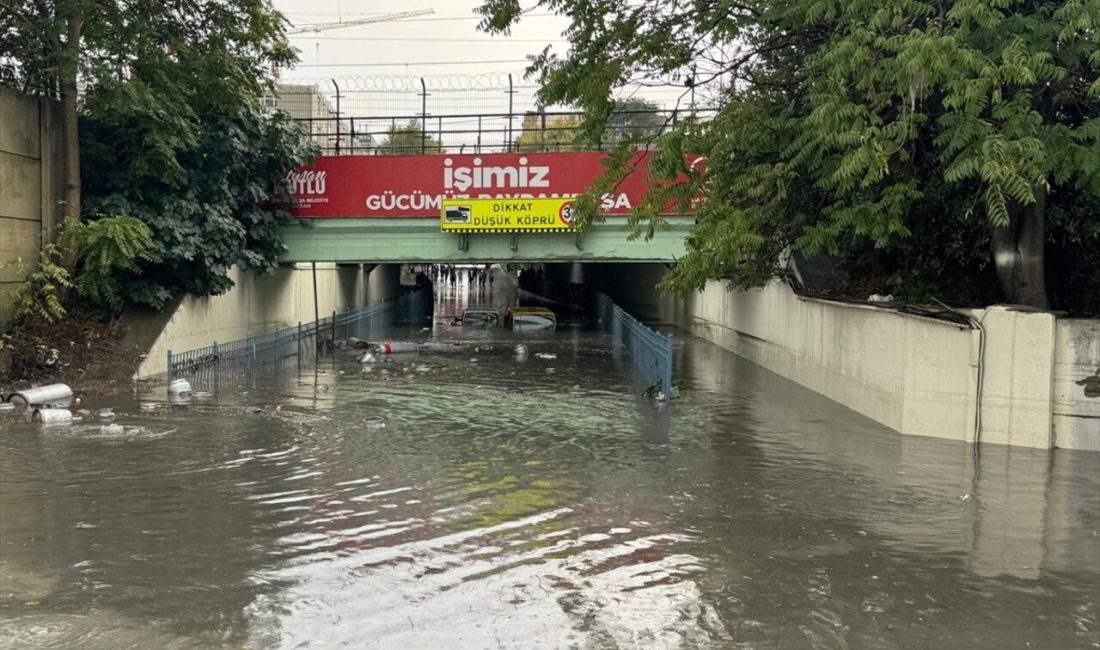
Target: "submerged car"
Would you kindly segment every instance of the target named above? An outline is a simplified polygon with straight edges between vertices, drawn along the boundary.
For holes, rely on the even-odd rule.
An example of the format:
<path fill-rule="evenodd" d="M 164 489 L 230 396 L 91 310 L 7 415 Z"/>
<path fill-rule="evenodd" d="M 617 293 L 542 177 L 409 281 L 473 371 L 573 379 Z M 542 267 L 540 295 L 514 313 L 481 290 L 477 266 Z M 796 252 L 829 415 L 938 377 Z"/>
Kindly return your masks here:
<path fill-rule="evenodd" d="M 499 324 L 501 319 L 499 313 L 493 310 L 469 309 L 463 312 L 462 321 L 463 326 L 472 326 L 495 327 Z"/>
<path fill-rule="evenodd" d="M 557 323 L 556 316 L 553 311 L 540 307 L 513 307 L 508 310 L 504 325 L 509 326 L 514 330 L 543 330 L 556 328 Z"/>

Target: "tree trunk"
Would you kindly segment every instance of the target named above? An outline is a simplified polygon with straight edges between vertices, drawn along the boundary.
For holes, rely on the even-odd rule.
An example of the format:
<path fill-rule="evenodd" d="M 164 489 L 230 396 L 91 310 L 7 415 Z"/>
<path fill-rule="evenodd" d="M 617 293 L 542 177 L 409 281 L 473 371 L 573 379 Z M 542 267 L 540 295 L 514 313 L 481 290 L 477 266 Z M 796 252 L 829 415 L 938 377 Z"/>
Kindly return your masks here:
<path fill-rule="evenodd" d="M 61 67 L 59 84 L 61 96 L 62 134 L 63 147 L 64 205 L 64 216 L 79 219 L 81 211 L 81 188 L 77 98 L 77 76 L 80 58 L 80 45 L 83 17 L 70 17 L 67 22 L 67 36 L 64 53 L 64 62 Z"/>
<path fill-rule="evenodd" d="M 1045 275 L 1045 213 L 1047 201 L 1047 189 L 1037 185 L 1034 189 L 1035 202 L 1027 205 L 1013 202 L 1008 205 L 1009 223 L 1005 226 L 994 226 L 992 234 L 993 257 L 1000 284 L 1010 303 L 1027 305 L 1041 309 L 1049 309 Z"/>

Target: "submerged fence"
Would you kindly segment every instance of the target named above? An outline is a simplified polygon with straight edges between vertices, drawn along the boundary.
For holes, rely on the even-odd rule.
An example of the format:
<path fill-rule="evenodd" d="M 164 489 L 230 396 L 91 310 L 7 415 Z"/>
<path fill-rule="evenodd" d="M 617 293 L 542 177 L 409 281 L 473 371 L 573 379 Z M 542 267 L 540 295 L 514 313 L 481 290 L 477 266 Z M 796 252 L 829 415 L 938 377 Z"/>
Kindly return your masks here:
<path fill-rule="evenodd" d="M 597 300 L 599 315 L 604 327 L 611 331 L 613 350 L 617 353 L 623 350 L 629 354 L 635 371 L 651 390 L 659 390 L 659 397 L 667 404 L 671 398 L 671 384 L 673 337 L 669 335 L 663 335 L 645 326 L 617 305 L 606 294 L 598 293 Z"/>
<path fill-rule="evenodd" d="M 336 341 L 351 338 L 369 338 L 379 333 L 382 328 L 411 320 L 430 311 L 431 295 L 426 291 L 416 291 L 390 301 L 375 303 L 328 316 L 312 323 L 305 323 L 225 343 L 214 342 L 208 346 L 184 352 L 167 351 L 167 381 L 179 378 L 188 379 L 194 387 L 217 387 L 224 379 L 254 376 L 273 370 L 283 370 L 293 363 L 299 373 L 320 353 L 333 350 Z"/>

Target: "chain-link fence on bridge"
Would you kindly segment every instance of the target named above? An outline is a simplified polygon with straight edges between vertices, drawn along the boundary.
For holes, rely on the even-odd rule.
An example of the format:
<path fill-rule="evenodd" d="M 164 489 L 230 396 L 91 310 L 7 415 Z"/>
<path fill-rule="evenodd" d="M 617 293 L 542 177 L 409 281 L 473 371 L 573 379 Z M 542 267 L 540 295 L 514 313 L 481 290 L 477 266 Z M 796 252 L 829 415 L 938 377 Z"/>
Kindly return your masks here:
<path fill-rule="evenodd" d="M 537 102 L 537 87 L 514 73 L 420 77 L 359 77 L 289 81 L 278 84 L 274 93 L 264 99 L 269 110 L 282 110 L 300 122 L 326 155 L 397 155 L 402 154 L 561 151 L 606 149 L 633 135 L 643 149 L 653 144 L 657 137 L 689 114 L 705 119 L 715 112 L 710 103 L 697 103 L 690 89 L 672 85 L 639 87 L 615 99 L 616 107 L 604 134 L 580 140 L 581 113 L 564 107 L 545 107 Z"/>

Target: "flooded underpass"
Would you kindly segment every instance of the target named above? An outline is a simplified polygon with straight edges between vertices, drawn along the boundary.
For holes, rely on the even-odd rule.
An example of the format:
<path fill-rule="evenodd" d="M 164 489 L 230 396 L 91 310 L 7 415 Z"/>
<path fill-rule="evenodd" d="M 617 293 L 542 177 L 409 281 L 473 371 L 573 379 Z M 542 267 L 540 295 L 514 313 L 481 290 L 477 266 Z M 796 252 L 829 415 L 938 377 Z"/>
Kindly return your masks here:
<path fill-rule="evenodd" d="M 678 392 L 668 409 L 640 397 L 627 364 L 610 352 L 606 333 L 566 324 L 553 333 L 461 328 L 452 321 L 468 305 L 508 303 L 497 287 L 439 286 L 433 327 L 407 326 L 391 334 L 431 344 L 419 354 L 364 366 L 350 350 L 307 371 L 219 390 L 213 397 L 173 410 L 161 389 L 116 399 L 117 428 L 91 424 L 41 428 L 19 423 L 0 430 L 0 648 L 398 647 L 409 648 L 1100 648 L 1100 454 L 982 446 L 980 455 L 964 444 L 900 435 L 702 340 L 677 336 L 674 379 Z"/>

